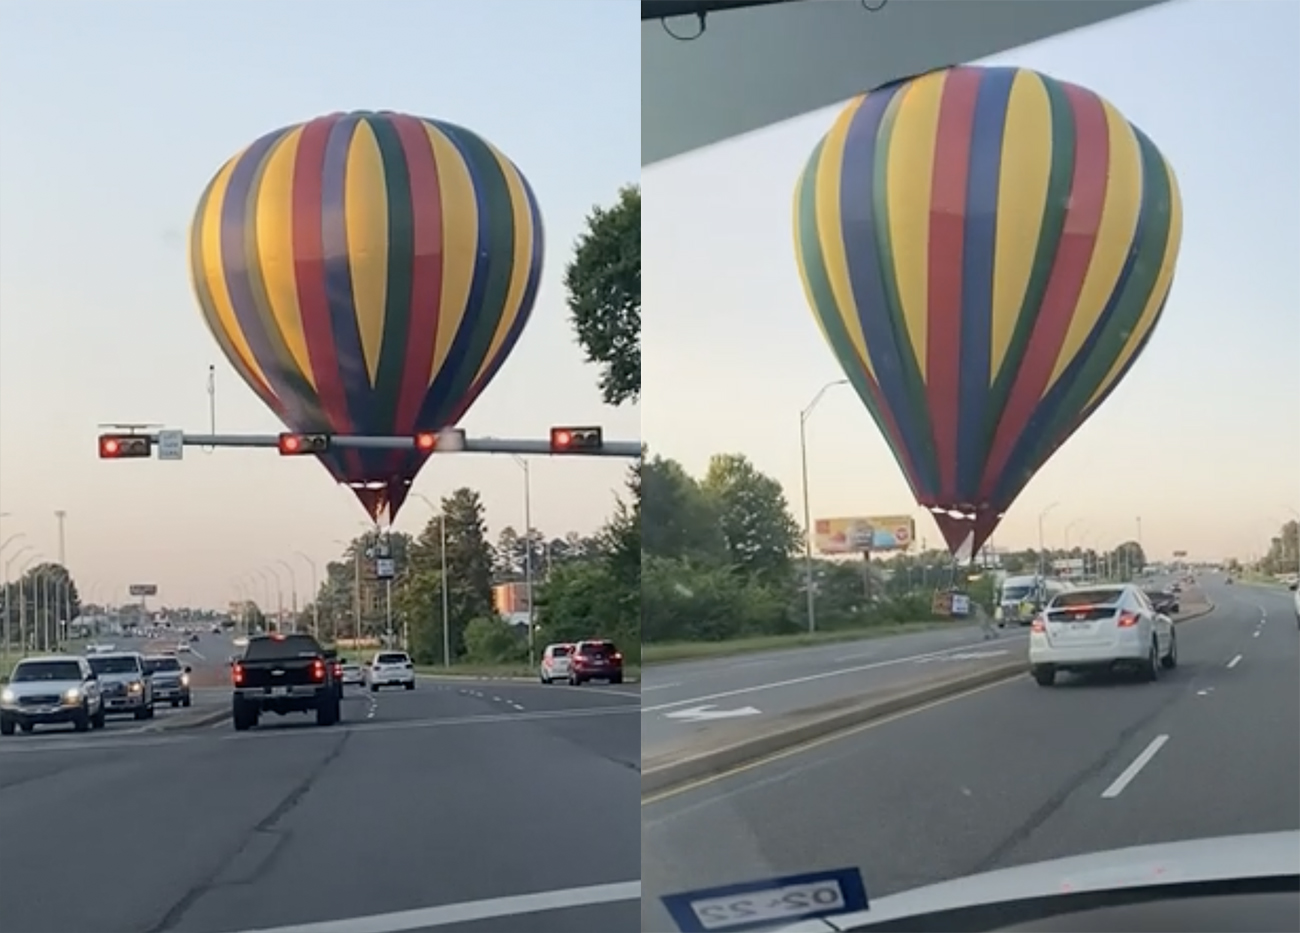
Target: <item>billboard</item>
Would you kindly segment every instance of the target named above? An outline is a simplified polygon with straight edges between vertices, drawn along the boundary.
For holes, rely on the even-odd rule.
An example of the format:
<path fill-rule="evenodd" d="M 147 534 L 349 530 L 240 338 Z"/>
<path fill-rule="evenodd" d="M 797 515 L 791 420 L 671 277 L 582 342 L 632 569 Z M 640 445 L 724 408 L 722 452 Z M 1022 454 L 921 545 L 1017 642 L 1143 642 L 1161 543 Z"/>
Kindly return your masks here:
<path fill-rule="evenodd" d="M 129 595 L 139 597 L 156 596 L 158 591 L 157 584 L 131 584 L 129 587 Z"/>
<path fill-rule="evenodd" d="M 915 525 L 912 517 L 903 515 L 865 516 L 817 519 L 814 528 L 814 547 L 821 554 L 834 555 L 881 551 L 904 550 L 910 547 L 915 538 Z"/>

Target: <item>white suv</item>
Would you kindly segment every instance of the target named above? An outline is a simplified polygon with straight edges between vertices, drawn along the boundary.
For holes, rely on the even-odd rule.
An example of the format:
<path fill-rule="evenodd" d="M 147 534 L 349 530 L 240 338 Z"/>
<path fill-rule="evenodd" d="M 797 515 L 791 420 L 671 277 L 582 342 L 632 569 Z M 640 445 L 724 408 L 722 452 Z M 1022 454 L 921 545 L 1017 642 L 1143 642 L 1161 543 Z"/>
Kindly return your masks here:
<path fill-rule="evenodd" d="M 366 678 L 371 692 L 377 692 L 382 686 L 401 686 L 408 690 L 415 690 L 415 673 L 411 657 L 406 652 L 386 651 L 376 653 L 367 668 Z"/>
<path fill-rule="evenodd" d="M 1177 665 L 1177 646 L 1174 626 L 1168 616 L 1158 613 L 1139 587 L 1125 584 L 1093 587 L 1057 594 L 1032 623 L 1029 646 L 1031 673 L 1041 686 L 1051 686 L 1058 671 L 1110 670 L 1119 667 L 1136 668 L 1147 681 L 1157 680 L 1161 668 L 1172 669 Z"/>
<path fill-rule="evenodd" d="M 542 684 L 550 684 L 557 680 L 564 681 L 568 680 L 570 674 L 571 658 L 574 645 L 566 643 L 546 645 L 541 662 L 539 675 Z"/>

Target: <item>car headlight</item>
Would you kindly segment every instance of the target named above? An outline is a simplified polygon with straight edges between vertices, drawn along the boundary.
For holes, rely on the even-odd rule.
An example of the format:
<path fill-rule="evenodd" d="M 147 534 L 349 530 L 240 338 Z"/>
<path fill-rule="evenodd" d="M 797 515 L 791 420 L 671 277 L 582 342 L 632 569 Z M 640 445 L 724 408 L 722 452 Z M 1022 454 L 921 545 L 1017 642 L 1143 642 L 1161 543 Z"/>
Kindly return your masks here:
<path fill-rule="evenodd" d="M 78 703 L 82 698 L 82 692 L 80 688 L 71 688 L 64 693 L 63 698 L 64 702 L 72 704 Z"/>
<path fill-rule="evenodd" d="M 188 674 L 183 674 L 181 678 L 181 682 L 182 686 L 188 687 L 190 683 L 190 678 Z"/>
<path fill-rule="evenodd" d="M 7 689 L 0 690 L 0 703 L 9 704 L 15 702 L 16 696 L 11 689 L 5 688 Z"/>
<path fill-rule="evenodd" d="M 143 684 L 138 681 L 129 682 L 128 690 L 133 693 L 137 693 L 143 691 Z"/>

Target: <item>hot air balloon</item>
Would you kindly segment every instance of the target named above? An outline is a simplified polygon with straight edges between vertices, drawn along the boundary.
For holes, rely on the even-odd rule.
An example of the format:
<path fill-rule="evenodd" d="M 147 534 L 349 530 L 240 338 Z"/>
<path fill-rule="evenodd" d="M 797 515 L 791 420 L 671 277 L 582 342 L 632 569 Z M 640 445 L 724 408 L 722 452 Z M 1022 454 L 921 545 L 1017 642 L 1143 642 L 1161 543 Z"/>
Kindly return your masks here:
<path fill-rule="evenodd" d="M 292 432 L 380 436 L 410 436 L 455 425 L 491 381 L 517 342 L 535 302 L 543 256 L 543 227 L 535 198 L 520 169 L 484 139 L 455 124 L 390 112 L 336 113 L 268 133 L 224 164 L 204 191 L 190 230 L 190 262 L 193 287 L 207 325 L 235 371 Z M 319 457 L 336 480 L 351 487 L 373 520 L 395 517 L 428 451 L 333 448 Z"/>
<path fill-rule="evenodd" d="M 799 179 L 793 204 L 796 251 L 807 299 L 831 349 L 890 446 L 918 503 L 932 512 L 952 552 L 977 551 L 1033 475 L 1115 389 L 1148 343 L 1170 293 L 1181 236 L 1181 202 L 1172 168 L 1150 139 L 1099 95 L 1020 67 L 953 67 L 895 82 L 852 100 L 814 150 Z"/>

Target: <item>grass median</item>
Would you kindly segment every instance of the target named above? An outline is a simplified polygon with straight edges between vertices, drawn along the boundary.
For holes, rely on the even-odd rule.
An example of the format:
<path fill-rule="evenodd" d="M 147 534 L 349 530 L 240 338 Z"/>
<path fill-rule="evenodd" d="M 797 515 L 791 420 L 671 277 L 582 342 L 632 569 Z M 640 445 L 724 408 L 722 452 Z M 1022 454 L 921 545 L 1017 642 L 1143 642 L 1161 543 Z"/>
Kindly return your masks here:
<path fill-rule="evenodd" d="M 715 642 L 668 642 L 642 645 L 642 664 L 649 665 L 695 660 L 714 659 L 828 644 L 845 643 L 948 628 L 970 623 L 932 620 L 919 622 L 881 624 L 857 629 L 783 635 L 771 635 Z"/>

